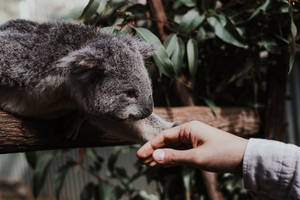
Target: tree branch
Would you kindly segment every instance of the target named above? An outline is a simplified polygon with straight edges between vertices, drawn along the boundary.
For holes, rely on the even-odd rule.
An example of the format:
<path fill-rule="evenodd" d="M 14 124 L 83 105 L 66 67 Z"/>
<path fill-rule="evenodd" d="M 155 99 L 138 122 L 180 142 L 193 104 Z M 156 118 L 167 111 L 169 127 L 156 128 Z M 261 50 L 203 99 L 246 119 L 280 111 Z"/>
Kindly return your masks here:
<path fill-rule="evenodd" d="M 61 120 L 47 121 L 37 120 L 21 119 L 4 112 L 0 112 L 0 153 L 7 153 L 56 149 L 70 148 L 107 146 L 131 144 L 130 142 L 124 140 L 112 139 L 106 134 L 104 134 L 88 123 L 84 123 L 76 140 L 67 140 L 64 132 L 63 131 Z M 260 122 L 258 117 L 253 110 L 240 108 L 217 108 L 219 116 L 215 117 L 207 107 L 179 107 L 170 109 L 174 116 L 174 120 L 182 123 L 193 120 L 199 120 L 221 129 L 241 135 L 245 134 L 245 136 L 255 134 L 259 130 Z M 163 118 L 170 121 L 168 112 L 166 108 L 156 108 L 155 112 Z"/>
<path fill-rule="evenodd" d="M 163 5 L 162 1 L 160 0 L 147 0 L 149 7 L 150 5 L 151 13 L 152 17 L 156 20 L 157 29 L 161 40 L 163 41 L 166 39 L 167 35 L 164 31 L 164 25 L 165 27 L 168 23 L 168 22 Z"/>

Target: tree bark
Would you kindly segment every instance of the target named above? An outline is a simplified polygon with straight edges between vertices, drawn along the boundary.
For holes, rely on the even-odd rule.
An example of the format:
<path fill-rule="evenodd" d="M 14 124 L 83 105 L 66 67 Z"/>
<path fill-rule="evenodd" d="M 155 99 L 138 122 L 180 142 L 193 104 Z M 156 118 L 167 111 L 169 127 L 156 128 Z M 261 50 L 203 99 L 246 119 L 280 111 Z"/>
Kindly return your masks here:
<path fill-rule="evenodd" d="M 205 180 L 204 182 L 207 189 L 208 196 L 209 196 L 211 200 L 224 200 L 224 198 L 221 191 L 219 189 L 219 184 L 217 180 L 217 174 L 215 173 L 204 171 L 202 171 L 202 175 L 204 180 Z"/>
<path fill-rule="evenodd" d="M 154 19 L 155 19 L 157 27 L 157 30 L 159 34 L 161 40 L 163 41 L 166 39 L 167 35 L 164 31 L 164 25 L 165 27 L 168 23 L 164 8 L 163 4 L 161 0 L 148 0 L 147 2 L 151 10 L 151 14 Z"/>
<path fill-rule="evenodd" d="M 216 108 L 217 116 L 214 115 L 209 107 L 201 106 L 186 106 L 182 107 L 172 107 L 171 109 L 163 108 L 156 108 L 155 113 L 159 115 L 168 121 L 173 121 L 177 122 L 182 123 L 190 121 L 195 120 L 201 121 L 215 127 L 234 134 L 243 137 L 249 137 L 254 135 L 258 133 L 260 129 L 261 124 L 260 120 L 259 115 L 254 109 L 237 107 L 228 107 L 222 108 L 218 107 Z"/>
<path fill-rule="evenodd" d="M 0 153 L 7 153 L 31 151 L 68 148 L 104 146 L 122 145 L 131 144 L 126 141 L 107 138 L 99 131 L 91 125 L 87 123 L 84 123 L 76 140 L 67 140 L 65 134 L 62 129 L 60 120 L 49 121 L 22 119 L 16 117 L 4 112 L 0 112 Z M 155 112 L 163 118 L 170 121 L 174 120 L 181 123 L 193 120 L 199 120 L 221 129 L 241 135 L 247 136 L 255 134 L 259 130 L 260 120 L 253 110 L 241 108 L 217 108 L 218 117 L 215 117 L 207 107 L 200 107 L 181 107 L 173 108 L 169 110 L 173 113 L 174 119 L 170 119 L 168 112 L 166 108 L 156 108 Z"/>

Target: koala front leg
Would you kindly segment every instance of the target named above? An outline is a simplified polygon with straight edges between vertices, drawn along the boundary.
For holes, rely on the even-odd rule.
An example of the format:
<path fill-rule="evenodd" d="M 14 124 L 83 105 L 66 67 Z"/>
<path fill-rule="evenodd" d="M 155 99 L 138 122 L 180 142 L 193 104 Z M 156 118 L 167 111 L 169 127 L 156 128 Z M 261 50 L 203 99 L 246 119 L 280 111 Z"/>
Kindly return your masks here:
<path fill-rule="evenodd" d="M 83 112 L 79 111 L 75 111 L 71 113 L 66 117 L 62 120 L 63 126 L 63 130 L 65 130 L 65 132 L 67 140 L 76 140 L 79 134 L 81 128 L 83 124 L 87 119 L 86 115 Z"/>

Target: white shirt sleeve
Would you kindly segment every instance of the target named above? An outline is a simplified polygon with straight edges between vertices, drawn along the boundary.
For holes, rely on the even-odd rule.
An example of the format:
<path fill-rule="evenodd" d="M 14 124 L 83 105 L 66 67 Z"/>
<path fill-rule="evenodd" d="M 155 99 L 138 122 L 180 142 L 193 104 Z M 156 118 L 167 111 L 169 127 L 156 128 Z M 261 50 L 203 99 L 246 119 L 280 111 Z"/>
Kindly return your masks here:
<path fill-rule="evenodd" d="M 266 195 L 274 199 L 300 199 L 300 148 L 294 145 L 265 139 L 250 139 L 248 142 L 243 161 L 243 179 L 245 188 L 256 193 L 264 196 Z"/>

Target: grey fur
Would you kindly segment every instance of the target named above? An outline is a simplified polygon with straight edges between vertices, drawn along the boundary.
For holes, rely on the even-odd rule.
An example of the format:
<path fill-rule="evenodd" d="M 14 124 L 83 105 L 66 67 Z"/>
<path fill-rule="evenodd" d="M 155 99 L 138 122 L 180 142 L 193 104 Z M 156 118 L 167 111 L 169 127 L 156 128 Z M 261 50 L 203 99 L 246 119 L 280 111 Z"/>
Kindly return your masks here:
<path fill-rule="evenodd" d="M 80 109 L 91 115 L 104 115 L 123 120 L 129 118 L 142 119 L 150 115 L 153 107 L 151 85 L 144 64 L 143 57 L 147 57 L 153 51 L 151 46 L 132 37 L 110 35 L 103 33 L 94 27 L 68 23 L 38 23 L 22 20 L 14 20 L 0 26 L 0 90 L 6 90 L 6 94 L 1 93 L 1 107 L 10 112 L 25 116 L 36 116 L 40 117 L 58 114 L 62 109 L 57 110 L 57 104 L 61 104 L 63 99 L 65 105 L 60 106 L 69 109 Z"/>
<path fill-rule="evenodd" d="M 77 24 L 59 22 L 51 23 L 40 23 L 24 20 L 12 20 L 0 26 L 0 107 L 4 110 L 21 116 L 48 119 L 57 118 L 76 110 L 95 119 L 132 120 L 138 121 L 147 117 L 152 113 L 153 105 L 151 83 L 144 65 L 144 59 L 152 55 L 153 50 L 152 46 L 133 37 L 112 35 L 104 33 L 94 27 Z"/>

